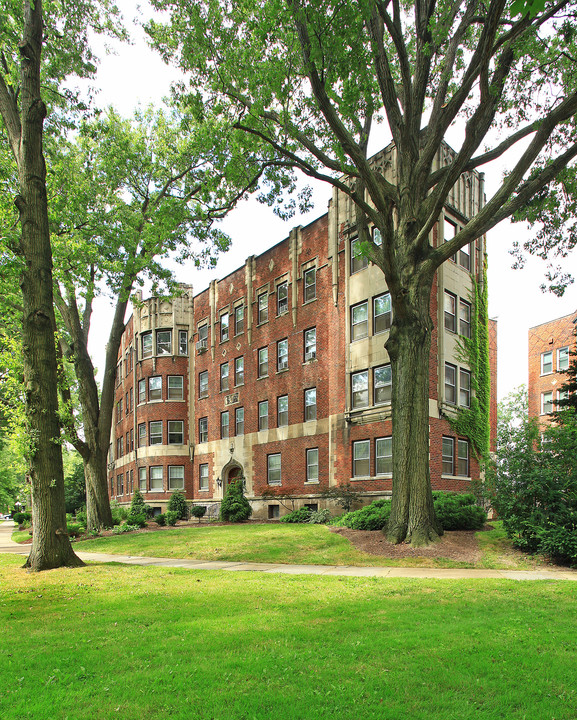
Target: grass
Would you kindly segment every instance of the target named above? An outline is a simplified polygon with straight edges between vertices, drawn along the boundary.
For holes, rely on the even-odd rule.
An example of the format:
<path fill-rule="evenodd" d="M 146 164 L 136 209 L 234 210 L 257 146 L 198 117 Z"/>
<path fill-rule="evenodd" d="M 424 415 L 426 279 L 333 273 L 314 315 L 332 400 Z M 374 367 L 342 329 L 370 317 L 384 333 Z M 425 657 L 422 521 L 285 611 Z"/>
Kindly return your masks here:
<path fill-rule="evenodd" d="M 17 530 L 12 533 L 12 538 L 15 542 L 22 543 L 30 540 L 30 531 L 28 529 L 21 531 Z"/>
<path fill-rule="evenodd" d="M 150 533 L 132 533 L 83 541 L 77 546 L 79 551 L 177 558 L 269 563 L 337 565 L 458 568 L 529 569 L 539 565 L 539 561 L 514 551 L 499 525 L 493 531 L 478 533 L 483 556 L 478 564 L 461 562 L 445 558 L 419 557 L 395 559 L 367 554 L 359 551 L 345 538 L 320 525 L 257 524 L 217 526 L 202 525 Z"/>
<path fill-rule="evenodd" d="M 23 559 L 0 554 L 0 622 L 8 639 L 0 659 L 0 704 L 3 720 L 50 718 L 54 720 L 155 720 L 169 716 L 175 720 L 304 720 L 322 718 L 341 720 L 371 719 L 454 720 L 574 720 L 577 701 L 576 603 L 573 583 L 547 581 L 521 582 L 502 580 L 465 581 L 319 577 L 234 573 L 98 564 L 75 570 L 64 569 L 29 575 L 19 567 Z"/>

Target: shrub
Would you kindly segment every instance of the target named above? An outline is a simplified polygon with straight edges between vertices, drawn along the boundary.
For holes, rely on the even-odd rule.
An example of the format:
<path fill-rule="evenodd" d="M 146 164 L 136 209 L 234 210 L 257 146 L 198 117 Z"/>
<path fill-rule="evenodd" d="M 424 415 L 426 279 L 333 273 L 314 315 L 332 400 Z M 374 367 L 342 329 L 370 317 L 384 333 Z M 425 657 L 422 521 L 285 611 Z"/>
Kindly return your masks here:
<path fill-rule="evenodd" d="M 308 523 L 312 514 L 310 510 L 306 507 L 302 507 L 289 513 L 281 518 L 280 517 L 280 522 L 289 523 Z"/>
<path fill-rule="evenodd" d="M 137 526 L 138 528 L 142 528 L 146 527 L 147 523 L 146 515 L 143 513 L 138 514 L 134 514 L 131 512 L 126 519 L 126 523 L 133 526 Z"/>
<path fill-rule="evenodd" d="M 75 516 L 76 522 L 85 526 L 87 525 L 87 514 L 86 509 L 77 509 L 76 512 Z"/>
<path fill-rule="evenodd" d="M 162 514 L 155 515 L 153 519 L 159 526 L 165 526 L 166 524 L 166 518 L 165 514 L 160 513 Z"/>
<path fill-rule="evenodd" d="M 482 528 L 487 519 L 487 514 L 485 510 L 477 505 L 475 496 L 472 494 L 462 494 L 446 492 L 434 492 L 433 496 L 435 513 L 437 518 L 444 530 L 478 530 Z"/>
<path fill-rule="evenodd" d="M 343 526 L 359 530 L 381 530 L 385 527 L 390 515 L 390 501 L 383 499 L 374 501 L 374 502 L 358 510 L 347 513 L 334 521 L 333 524 L 337 526 Z"/>
<path fill-rule="evenodd" d="M 32 516 L 30 512 L 18 512 L 13 514 L 13 519 L 16 524 L 21 525 L 27 522 L 31 522 Z"/>
<path fill-rule="evenodd" d="M 244 495 L 242 478 L 231 482 L 227 489 L 221 504 L 220 511 L 220 519 L 225 521 L 234 522 L 243 522 L 248 520 L 252 513 L 252 507 Z"/>
<path fill-rule="evenodd" d="M 177 511 L 172 510 L 168 510 L 165 515 L 166 519 L 166 523 L 171 526 L 175 526 L 177 522 L 179 519 L 179 515 Z"/>
<path fill-rule="evenodd" d="M 325 524 L 330 521 L 332 516 L 331 512 L 327 509 L 323 509 L 318 511 L 311 511 L 309 515 L 309 519 L 306 521 L 310 524 Z"/>
<path fill-rule="evenodd" d="M 343 485 L 334 486 L 322 492 L 322 497 L 326 499 L 334 502 L 342 508 L 346 514 L 352 510 L 353 505 L 361 503 L 361 496 L 359 491 L 362 491 L 362 488 L 349 482 Z"/>
<path fill-rule="evenodd" d="M 135 489 L 133 496 L 130 508 L 130 515 L 144 515 L 146 519 L 152 516 L 152 507 L 146 503 L 142 494 L 138 487 Z"/>
<path fill-rule="evenodd" d="M 123 524 L 118 525 L 113 528 L 113 534 L 120 534 L 124 533 L 131 532 L 138 530 L 140 528 L 137 526 L 131 525 L 125 522 L 121 523 Z"/>
<path fill-rule="evenodd" d="M 188 517 L 188 506 L 184 494 L 177 490 L 173 492 L 168 504 L 168 511 L 176 512 L 179 519 L 186 520 Z"/>
<path fill-rule="evenodd" d="M 128 508 L 119 505 L 117 501 L 114 500 L 110 503 L 111 507 L 111 512 L 112 516 L 113 526 L 116 526 L 122 523 L 128 516 L 129 512 Z"/>
<path fill-rule="evenodd" d="M 204 517 L 207 511 L 207 506 L 193 505 L 190 508 L 190 515 L 199 519 L 200 521 L 200 518 Z"/>
<path fill-rule="evenodd" d="M 73 538 L 79 537 L 81 535 L 85 533 L 86 527 L 78 523 L 69 522 L 67 525 L 67 531 L 69 536 Z"/>

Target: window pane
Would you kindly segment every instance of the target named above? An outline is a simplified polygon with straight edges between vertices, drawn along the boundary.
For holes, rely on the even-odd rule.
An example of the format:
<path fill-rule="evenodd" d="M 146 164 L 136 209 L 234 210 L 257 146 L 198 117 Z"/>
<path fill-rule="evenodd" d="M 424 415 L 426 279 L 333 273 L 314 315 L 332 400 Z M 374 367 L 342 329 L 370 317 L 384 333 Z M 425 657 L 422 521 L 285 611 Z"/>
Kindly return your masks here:
<path fill-rule="evenodd" d="M 199 419 L 199 443 L 203 443 L 208 441 L 208 418 L 204 417 Z"/>
<path fill-rule="evenodd" d="M 456 367 L 446 362 L 445 367 L 445 398 L 446 402 L 456 404 Z"/>
<path fill-rule="evenodd" d="M 277 288 L 277 314 L 280 315 L 286 313 L 288 310 L 288 283 L 285 282 L 280 284 Z"/>
<path fill-rule="evenodd" d="M 461 335 L 465 337 L 470 338 L 471 334 L 470 319 L 471 321 L 471 305 L 467 302 L 463 300 L 460 300 L 459 307 L 459 331 Z"/>
<path fill-rule="evenodd" d="M 391 402 L 392 394 L 392 376 L 391 365 L 389 364 L 374 368 L 374 376 L 373 380 L 374 384 L 374 404 L 388 403 Z"/>
<path fill-rule="evenodd" d="M 541 354 L 541 374 L 547 374 L 553 372 L 553 352 L 549 351 Z"/>
<path fill-rule="evenodd" d="M 267 460 L 267 480 L 269 485 L 281 485 L 281 454 L 274 454 L 272 455 L 268 455 Z"/>
<path fill-rule="evenodd" d="M 288 368 L 288 339 L 284 339 L 277 343 L 277 364 L 278 370 L 283 370 Z"/>
<path fill-rule="evenodd" d="M 153 421 L 149 423 L 149 444 L 152 445 L 158 444 L 162 444 L 162 421 Z"/>
<path fill-rule="evenodd" d="M 179 354 L 184 356 L 188 355 L 188 332 L 184 330 L 178 330 L 179 344 Z"/>
<path fill-rule="evenodd" d="M 260 348 L 258 354 L 258 377 L 264 377 L 268 375 L 268 348 Z"/>
<path fill-rule="evenodd" d="M 444 325 L 446 329 L 452 332 L 456 332 L 456 296 L 446 291 L 444 292 Z"/>
<path fill-rule="evenodd" d="M 168 376 L 168 399 L 179 400 L 183 399 L 183 376 Z"/>
<path fill-rule="evenodd" d="M 224 439 L 229 437 L 229 413 L 230 412 L 226 411 L 221 413 L 221 438 Z"/>
<path fill-rule="evenodd" d="M 167 354 L 171 354 L 171 338 L 172 334 L 170 330 L 159 330 L 156 334 L 156 354 L 159 355 Z"/>
<path fill-rule="evenodd" d="M 149 401 L 162 399 L 162 377 L 149 377 Z"/>
<path fill-rule="evenodd" d="M 306 454 L 307 467 L 306 480 L 308 482 L 318 482 L 318 447 L 313 449 L 307 449 Z"/>
<path fill-rule="evenodd" d="M 144 466 L 138 469 L 139 481 L 139 488 L 141 492 L 146 492 L 147 488 L 147 470 Z"/>
<path fill-rule="evenodd" d="M 316 358 L 316 328 L 312 328 L 305 331 L 304 336 L 304 357 L 305 361 L 310 360 Z"/>
<path fill-rule="evenodd" d="M 199 374 L 199 396 L 200 398 L 208 396 L 208 371 L 204 371 Z"/>
<path fill-rule="evenodd" d="M 373 299 L 373 308 L 374 322 L 373 333 L 376 334 L 390 330 L 392 322 L 392 309 L 390 293 L 387 293 Z"/>
<path fill-rule="evenodd" d="M 469 445 L 468 441 L 459 439 L 458 442 L 458 452 L 457 473 L 458 475 L 468 477 L 469 475 Z"/>
<path fill-rule="evenodd" d="M 168 470 L 169 488 L 171 490 L 184 490 L 184 466 L 169 466 Z"/>
<path fill-rule="evenodd" d="M 368 371 L 364 371 L 353 374 L 351 383 L 352 389 L 352 408 L 366 407 L 369 403 L 368 384 Z"/>
<path fill-rule="evenodd" d="M 155 466 L 150 468 L 150 490 L 163 490 L 163 470 L 162 466 Z"/>
<path fill-rule="evenodd" d="M 288 425 L 288 396 L 282 396 L 278 398 L 277 405 L 278 423 L 278 427 L 280 427 Z"/>
<path fill-rule="evenodd" d="M 442 444 L 442 473 L 452 475 L 454 474 L 454 439 L 452 438 L 443 437 Z"/>
<path fill-rule="evenodd" d="M 467 270 L 471 270 L 471 252 L 470 245 L 467 244 L 459 250 L 459 263 L 463 268 Z"/>
<path fill-rule="evenodd" d="M 221 327 L 220 328 L 221 342 L 228 340 L 229 336 L 229 313 L 223 313 L 220 317 L 220 323 Z"/>
<path fill-rule="evenodd" d="M 259 419 L 258 424 L 259 430 L 268 430 L 268 413 L 269 415 L 268 406 L 268 401 L 261 401 L 258 405 L 259 415 Z"/>
<path fill-rule="evenodd" d="M 316 268 L 310 268 L 304 272 L 304 301 L 307 302 L 315 298 L 316 296 Z"/>
<path fill-rule="evenodd" d="M 316 388 L 312 388 L 305 391 L 304 399 L 305 409 L 305 421 L 315 420 L 317 417 L 316 392 Z"/>
<path fill-rule="evenodd" d="M 235 385 L 239 386 L 244 384 L 244 357 L 240 357 L 235 359 Z"/>
<path fill-rule="evenodd" d="M 258 323 L 263 323 L 268 321 L 268 293 L 263 293 L 258 296 Z"/>
<path fill-rule="evenodd" d="M 235 333 L 236 335 L 240 334 L 244 332 L 244 305 L 240 305 L 235 308 Z"/>
<path fill-rule="evenodd" d="M 470 407 L 471 385 L 471 377 L 470 372 L 461 368 L 460 373 L 459 403 L 463 407 Z"/>
<path fill-rule="evenodd" d="M 565 347 L 558 350 L 558 359 L 557 370 L 562 371 L 567 370 L 569 366 L 569 348 Z"/>
<path fill-rule="evenodd" d="M 361 254 L 361 247 L 360 242 L 358 238 L 351 239 L 351 274 L 352 274 L 365 268 L 368 266 L 368 259 Z"/>
<path fill-rule="evenodd" d="M 379 475 L 392 473 L 392 437 L 377 438 L 375 442 L 376 450 L 376 474 Z"/>
<path fill-rule="evenodd" d="M 553 392 L 546 392 L 541 394 L 541 414 L 550 414 L 553 410 Z"/>
<path fill-rule="evenodd" d="M 351 310 L 351 339 L 352 341 L 367 337 L 368 335 L 368 302 L 364 302 L 354 306 Z"/>
<path fill-rule="evenodd" d="M 138 403 L 144 403 L 146 400 L 146 379 L 145 381 L 144 379 L 139 381 L 138 386 Z"/>
<path fill-rule="evenodd" d="M 142 357 L 144 358 L 152 356 L 152 333 L 147 333 L 142 335 Z"/>
<path fill-rule="evenodd" d="M 183 444 L 184 440 L 184 425 L 183 421 L 168 421 L 168 444 Z"/>
<path fill-rule="evenodd" d="M 198 334 L 197 349 L 199 352 L 208 349 L 208 325 L 207 324 L 199 326 L 198 330 Z"/>
<path fill-rule="evenodd" d="M 141 447 L 146 446 L 146 423 L 142 423 L 138 425 L 138 446 Z"/>
<path fill-rule="evenodd" d="M 228 363 L 225 363 L 220 366 L 220 387 L 221 391 L 225 391 L 229 389 L 229 367 Z"/>
<path fill-rule="evenodd" d="M 364 441 L 358 441 L 353 443 L 353 476 L 355 477 L 370 476 L 370 443 L 369 439 Z"/>
<path fill-rule="evenodd" d="M 235 419 L 236 425 L 235 434 L 238 436 L 244 434 L 244 408 L 237 408 L 235 411 Z"/>
<path fill-rule="evenodd" d="M 200 464 L 199 467 L 199 490 L 209 490 L 209 483 L 208 464 Z"/>

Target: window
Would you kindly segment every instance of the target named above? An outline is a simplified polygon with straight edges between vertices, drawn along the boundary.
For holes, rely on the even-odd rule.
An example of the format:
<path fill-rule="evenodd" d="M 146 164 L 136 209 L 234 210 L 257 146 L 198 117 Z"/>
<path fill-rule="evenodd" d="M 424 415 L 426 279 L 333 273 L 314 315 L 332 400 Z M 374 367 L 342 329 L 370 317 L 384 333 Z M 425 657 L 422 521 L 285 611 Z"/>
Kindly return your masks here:
<path fill-rule="evenodd" d="M 169 400 L 181 400 L 184 398 L 183 389 L 183 376 L 168 376 L 168 380 L 167 385 L 168 389 L 167 391 Z"/>
<path fill-rule="evenodd" d="M 303 275 L 304 285 L 304 289 L 303 294 L 305 303 L 315 299 L 316 295 L 316 268 L 312 267 L 304 271 Z"/>
<path fill-rule="evenodd" d="M 168 490 L 184 490 L 184 466 L 168 466 Z"/>
<path fill-rule="evenodd" d="M 553 351 L 548 351 L 541 354 L 541 375 L 552 373 L 553 371 Z"/>
<path fill-rule="evenodd" d="M 198 327 L 198 333 L 197 350 L 202 351 L 208 348 L 208 324 L 204 324 Z"/>
<path fill-rule="evenodd" d="M 319 475 L 318 448 L 306 449 L 306 482 L 314 483 L 318 483 L 319 479 Z"/>
<path fill-rule="evenodd" d="M 372 236 L 373 241 L 377 246 L 381 246 L 382 244 L 382 236 L 381 232 L 377 227 L 373 227 Z"/>
<path fill-rule="evenodd" d="M 258 295 L 258 324 L 264 323 L 268 321 L 268 294 L 265 292 Z"/>
<path fill-rule="evenodd" d="M 541 393 L 541 414 L 550 414 L 553 410 L 553 395 L 552 391 Z"/>
<path fill-rule="evenodd" d="M 267 481 L 269 485 L 281 485 L 281 457 L 280 453 L 276 454 L 271 454 L 267 456 Z"/>
<path fill-rule="evenodd" d="M 152 345 L 152 333 L 151 332 L 141 335 L 142 347 L 142 358 L 151 357 L 153 348 Z"/>
<path fill-rule="evenodd" d="M 116 412 L 117 417 L 116 419 L 117 423 L 121 422 L 122 418 L 122 413 L 123 401 L 121 398 L 117 403 L 116 410 L 117 408 L 117 414 Z"/>
<path fill-rule="evenodd" d="M 364 440 L 362 441 L 357 441 L 353 442 L 353 477 L 365 477 L 370 475 L 370 440 Z"/>
<path fill-rule="evenodd" d="M 209 491 L 209 468 L 208 464 L 199 464 L 199 490 L 204 491 Z"/>
<path fill-rule="evenodd" d="M 304 331 L 304 360 L 306 361 L 311 360 L 316 358 L 316 328 L 311 328 Z"/>
<path fill-rule="evenodd" d="M 569 368 L 569 347 L 565 347 L 558 349 L 557 354 L 557 371 L 563 371 Z"/>
<path fill-rule="evenodd" d="M 464 407 L 470 407 L 471 391 L 471 372 L 460 368 L 459 379 L 459 404 Z"/>
<path fill-rule="evenodd" d="M 304 391 L 304 417 L 305 421 L 316 420 L 317 416 L 316 392 L 316 388 L 311 388 Z"/>
<path fill-rule="evenodd" d="M 161 491 L 164 489 L 163 484 L 163 466 L 152 466 L 150 469 L 150 491 Z"/>
<path fill-rule="evenodd" d="M 235 386 L 240 386 L 244 384 L 244 357 L 240 357 L 235 359 Z"/>
<path fill-rule="evenodd" d="M 463 336 L 469 338 L 471 337 L 471 304 L 461 299 L 460 298 L 459 305 L 459 333 Z"/>
<path fill-rule="evenodd" d="M 288 426 L 288 396 L 284 395 L 277 399 L 277 426 L 279 427 Z"/>
<path fill-rule="evenodd" d="M 392 322 L 392 309 L 390 293 L 386 293 L 373 299 L 373 334 L 376 334 L 390 330 Z"/>
<path fill-rule="evenodd" d="M 203 443 L 208 442 L 208 417 L 204 417 L 199 419 L 199 443 Z"/>
<path fill-rule="evenodd" d="M 288 369 L 288 339 L 284 339 L 277 342 L 277 370 L 279 371 Z"/>
<path fill-rule="evenodd" d="M 134 449 L 134 430 L 132 427 L 130 430 L 130 451 L 133 451 Z"/>
<path fill-rule="evenodd" d="M 288 282 L 282 282 L 277 287 L 277 315 L 282 315 L 288 312 Z"/>
<path fill-rule="evenodd" d="M 229 391 L 229 366 L 228 362 L 225 363 L 221 364 L 220 369 L 220 391 Z"/>
<path fill-rule="evenodd" d="M 467 477 L 469 476 L 469 445 L 468 441 L 459 439 L 457 442 L 457 475 Z"/>
<path fill-rule="evenodd" d="M 162 434 L 162 421 L 151 421 L 149 424 L 149 445 L 162 444 L 163 439 Z"/>
<path fill-rule="evenodd" d="M 365 407 L 369 405 L 368 373 L 366 370 L 352 374 L 351 382 L 352 396 L 352 407 L 355 408 Z"/>
<path fill-rule="evenodd" d="M 142 423 L 138 425 L 138 447 L 141 447 L 146 446 L 146 423 Z"/>
<path fill-rule="evenodd" d="M 229 411 L 225 411 L 221 413 L 221 439 L 225 439 L 229 437 Z"/>
<path fill-rule="evenodd" d="M 220 341 L 223 342 L 229 340 L 229 313 L 227 312 L 220 315 Z"/>
<path fill-rule="evenodd" d="M 258 402 L 258 427 L 259 431 L 268 429 L 268 417 L 269 415 L 268 400 Z"/>
<path fill-rule="evenodd" d="M 208 396 L 208 371 L 204 371 L 199 374 L 199 398 L 203 398 Z"/>
<path fill-rule="evenodd" d="M 469 271 L 471 270 L 471 248 L 469 244 L 467 244 L 459 250 L 459 265 L 465 269 Z"/>
<path fill-rule="evenodd" d="M 453 475 L 454 473 L 454 438 L 446 437 L 442 437 L 442 474 Z"/>
<path fill-rule="evenodd" d="M 280 516 L 280 506 L 278 505 L 269 504 L 268 507 L 268 519 L 278 519 Z"/>
<path fill-rule="evenodd" d="M 175 420 L 171 421 L 169 419 L 168 424 L 168 444 L 177 444 L 182 445 L 184 442 L 184 422 Z"/>
<path fill-rule="evenodd" d="M 375 442 L 376 471 L 376 475 L 392 474 L 392 437 L 377 438 Z"/>
<path fill-rule="evenodd" d="M 146 380 L 143 379 L 138 381 L 138 403 L 140 404 L 146 402 Z"/>
<path fill-rule="evenodd" d="M 265 347 L 258 350 L 258 376 L 259 378 L 268 376 L 268 348 Z"/>
<path fill-rule="evenodd" d="M 392 398 L 392 377 L 391 364 L 377 367 L 373 369 L 373 403 L 376 404 L 390 403 Z"/>
<path fill-rule="evenodd" d="M 452 404 L 456 404 L 457 400 L 456 393 L 456 366 L 445 362 L 445 401 Z"/>
<path fill-rule="evenodd" d="M 133 494 L 134 490 L 134 473 L 132 468 L 130 471 L 130 494 Z"/>
<path fill-rule="evenodd" d="M 159 330 L 156 334 L 156 355 L 162 355 L 171 354 L 172 350 L 171 345 L 172 332 L 169 330 Z"/>
<path fill-rule="evenodd" d="M 353 238 L 350 245 L 351 259 L 351 264 L 350 273 L 352 274 L 361 270 L 362 270 L 368 266 L 368 261 L 367 257 L 361 254 L 361 246 L 360 242 L 358 238 Z"/>
<path fill-rule="evenodd" d="M 147 488 L 147 471 L 146 467 L 141 467 L 138 469 L 139 483 L 139 490 L 142 492 L 146 492 Z"/>
<path fill-rule="evenodd" d="M 446 330 L 453 332 L 457 332 L 457 323 L 456 310 L 457 300 L 455 295 L 445 290 L 444 297 L 444 326 Z"/>
<path fill-rule="evenodd" d="M 128 391 L 125 395 L 125 415 L 127 415 L 129 414 L 130 406 L 129 399 L 129 395 Z"/>
<path fill-rule="evenodd" d="M 557 393 L 557 406 L 562 401 L 568 400 L 570 394 L 568 390 L 558 390 Z"/>
<path fill-rule="evenodd" d="M 364 338 L 368 336 L 368 300 L 351 308 L 351 341 L 353 341 Z"/>
<path fill-rule="evenodd" d="M 149 377 L 149 401 L 162 400 L 162 377 Z"/>
<path fill-rule="evenodd" d="M 445 217 L 444 220 L 444 242 L 447 242 L 451 240 L 456 236 L 457 232 L 457 228 L 456 224 L 452 222 Z M 456 254 L 451 257 L 452 262 L 457 262 L 457 256 Z"/>
<path fill-rule="evenodd" d="M 244 332 L 244 305 L 237 305 L 234 310 L 234 318 L 235 326 L 234 331 L 236 336 Z"/>
<path fill-rule="evenodd" d="M 185 356 L 188 355 L 188 331 L 184 330 L 178 330 L 178 349 L 179 355 Z"/>
<path fill-rule="evenodd" d="M 244 407 L 240 407 L 235 409 L 235 433 L 237 437 L 244 434 Z"/>

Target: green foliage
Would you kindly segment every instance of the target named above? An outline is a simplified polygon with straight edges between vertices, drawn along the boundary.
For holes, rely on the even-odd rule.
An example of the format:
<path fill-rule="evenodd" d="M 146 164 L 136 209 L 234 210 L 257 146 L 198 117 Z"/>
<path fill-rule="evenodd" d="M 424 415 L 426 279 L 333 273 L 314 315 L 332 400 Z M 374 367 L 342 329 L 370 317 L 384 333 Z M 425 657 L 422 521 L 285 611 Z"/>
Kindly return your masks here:
<path fill-rule="evenodd" d="M 85 507 L 86 503 L 86 488 L 84 470 L 82 459 L 76 454 L 63 452 L 64 468 L 65 497 L 66 513 L 74 513 L 80 508 Z"/>
<path fill-rule="evenodd" d="M 32 517 L 30 512 L 18 512 L 13 514 L 13 519 L 16 524 L 21 525 L 27 522 L 31 522 Z"/>
<path fill-rule="evenodd" d="M 500 418 L 496 461 L 487 477 L 493 505 L 503 522 L 503 527 L 516 546 L 525 551 L 543 553 L 577 566 L 577 463 L 577 415 L 574 410 L 568 409 L 557 414 L 558 423 L 544 431 L 543 441 L 537 420 L 516 416 L 511 412 Z"/>
<path fill-rule="evenodd" d="M 165 515 L 166 521 L 166 523 L 170 526 L 175 526 L 177 523 L 179 519 L 179 512 L 175 511 L 168 510 Z"/>
<path fill-rule="evenodd" d="M 244 494 L 242 478 L 230 482 L 222 501 L 220 509 L 220 519 L 229 522 L 244 522 L 248 520 L 252 513 L 252 508 Z"/>
<path fill-rule="evenodd" d="M 336 526 L 342 526 L 360 530 L 383 530 L 387 524 L 390 514 L 391 504 L 389 500 L 383 499 L 374 501 L 370 504 L 358 510 L 347 513 L 338 518 L 331 523 Z"/>
<path fill-rule="evenodd" d="M 130 508 L 130 515 L 143 515 L 147 518 L 151 517 L 153 511 L 151 506 L 146 503 L 142 494 L 138 487 L 136 488 L 133 495 Z"/>
<path fill-rule="evenodd" d="M 153 519 L 159 526 L 165 526 L 166 524 L 166 515 L 162 513 L 159 514 L 154 516 Z"/>
<path fill-rule="evenodd" d="M 332 516 L 330 510 L 326 509 L 315 511 L 311 511 L 307 522 L 310 524 L 326 524 L 331 520 Z"/>
<path fill-rule="evenodd" d="M 126 519 L 129 513 L 129 509 L 127 507 L 119 505 L 117 501 L 113 500 L 111 503 L 111 511 L 113 523 L 114 527 L 118 525 Z"/>
<path fill-rule="evenodd" d="M 469 408 L 458 407 L 456 417 L 448 415 L 447 419 L 455 432 L 470 438 L 475 455 L 484 463 L 488 457 L 490 442 L 490 407 L 491 379 L 489 358 L 488 311 L 488 288 L 486 263 L 483 272 L 483 282 L 481 288 L 474 279 L 471 313 L 471 338 L 461 338 L 460 353 L 463 360 L 471 370 L 471 396 Z"/>
<path fill-rule="evenodd" d="M 123 524 L 115 525 L 112 532 L 116 535 L 127 533 L 137 531 L 135 530 L 141 529 L 136 525 L 131 525 L 126 522 L 121 523 Z"/>
<path fill-rule="evenodd" d="M 81 524 L 85 526 L 86 526 L 87 522 L 87 514 L 85 509 L 83 508 L 84 509 L 77 510 L 75 514 L 76 521 Z"/>
<path fill-rule="evenodd" d="M 351 511 L 353 506 L 359 503 L 361 498 L 360 492 L 361 488 L 349 482 L 345 484 L 329 488 L 323 491 L 321 496 L 325 499 L 333 502 L 342 508 L 347 513 Z"/>
<path fill-rule="evenodd" d="M 182 520 L 186 520 L 188 517 L 188 507 L 185 496 L 182 492 L 178 491 L 174 491 L 169 501 L 168 506 L 168 511 L 172 511 L 177 513 L 178 519 Z"/>
<path fill-rule="evenodd" d="M 287 523 L 309 523 L 312 512 L 306 507 L 302 507 L 289 513 L 280 518 L 280 522 Z"/>
<path fill-rule="evenodd" d="M 206 506 L 196 505 L 192 505 L 190 508 L 190 515 L 199 519 L 203 517 L 206 513 L 207 512 L 207 508 Z"/>
<path fill-rule="evenodd" d="M 471 493 L 463 494 L 447 492 L 433 492 L 435 514 L 444 530 L 480 530 L 486 522 L 487 518 L 487 514 L 485 510 L 476 504 L 477 502 L 475 495 Z"/>
<path fill-rule="evenodd" d="M 147 518 L 145 513 L 140 513 L 136 514 L 131 511 L 128 515 L 126 519 L 126 523 L 132 526 L 137 526 L 138 528 L 142 528 L 146 527 L 147 523 Z"/>
<path fill-rule="evenodd" d="M 69 536 L 74 538 L 79 537 L 87 531 L 85 526 L 79 523 L 67 522 L 67 531 Z"/>

